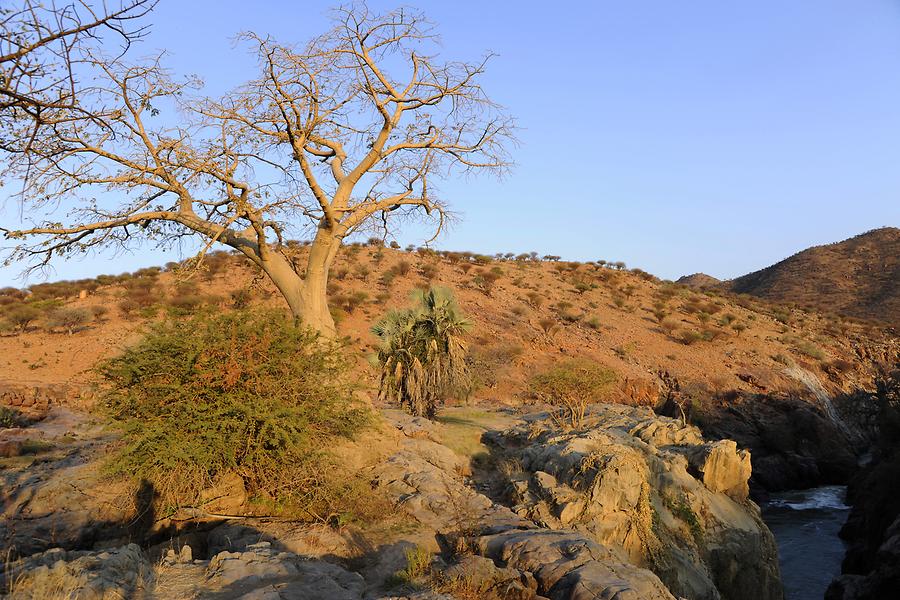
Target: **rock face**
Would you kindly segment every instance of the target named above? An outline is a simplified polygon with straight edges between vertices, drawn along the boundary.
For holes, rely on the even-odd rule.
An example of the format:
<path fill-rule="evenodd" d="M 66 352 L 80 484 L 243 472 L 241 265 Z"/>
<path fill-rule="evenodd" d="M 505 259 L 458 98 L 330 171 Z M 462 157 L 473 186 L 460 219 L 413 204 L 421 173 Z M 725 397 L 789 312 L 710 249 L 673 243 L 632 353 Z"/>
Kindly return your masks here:
<path fill-rule="evenodd" d="M 745 501 L 749 495 L 749 487 L 748 482 L 752 472 L 750 454 L 745 450 L 738 451 L 736 443 L 731 440 L 722 440 L 714 443 L 702 445 L 694 452 L 689 455 L 689 469 L 699 474 L 702 482 L 710 490 L 714 492 L 721 492 L 738 501 Z"/>
<path fill-rule="evenodd" d="M 853 478 L 848 487 L 847 499 L 852 509 L 847 521 L 840 532 L 847 545 L 847 552 L 842 565 L 842 575 L 833 582 L 827 593 L 828 600 L 870 600 L 895 597 L 900 586 L 900 362 L 894 371 L 879 379 L 873 395 L 879 407 L 879 439 L 873 450 L 873 462 Z"/>
<path fill-rule="evenodd" d="M 406 534 L 374 544 L 355 542 L 364 554 L 345 553 L 341 546 L 350 538 L 329 527 L 293 525 L 277 533 L 252 526 L 249 521 L 227 523 L 146 549 L 114 539 L 87 540 L 94 551 L 51 549 L 14 561 L 5 569 L 11 580 L 0 580 L 0 589 L 8 588 L 13 600 L 44 597 L 51 587 L 78 599 L 173 598 L 268 600 L 452 600 L 456 598 L 502 598 L 512 600 L 570 600 L 781 599 L 774 543 L 747 494 L 750 458 L 729 441 L 704 442 L 697 429 L 638 408 L 600 405 L 591 409 L 587 428 L 562 432 L 544 414 L 524 418 L 507 429 L 485 433 L 494 457 L 474 464 L 444 445 L 434 423 L 395 415 L 397 451 L 374 467 L 371 482 L 393 500 L 398 511 L 417 523 L 403 522 Z M 20 504 L 16 513 L 44 526 L 66 498 L 57 486 L 76 480 L 85 464 L 61 462 L 60 470 L 33 487 L 40 502 Z M 427 578 L 392 589 L 391 576 L 410 565 L 409 551 L 425 551 Z M 483 477 L 500 477 L 508 493 L 502 497 L 488 490 Z M 78 526 L 66 535 L 82 535 L 84 513 L 64 514 Z M 29 547 L 23 536 L 14 536 L 21 552 Z"/>
<path fill-rule="evenodd" d="M 755 491 L 775 491 L 811 487 L 828 484 L 841 484 L 847 481 L 857 469 L 857 448 L 849 437 L 845 428 L 837 425 L 815 404 L 806 400 L 781 394 L 750 394 L 739 396 L 724 406 L 711 408 L 700 417 L 704 434 L 709 438 L 733 440 L 752 454 L 752 474 L 751 485 Z"/>
<path fill-rule="evenodd" d="M 602 404 L 592 410 L 583 428 L 562 433 L 543 418 L 532 418 L 530 423 L 487 436 L 500 455 L 521 465 L 521 471 L 510 478 L 509 497 L 515 513 L 553 530 L 577 530 L 624 562 L 654 571 L 674 595 L 702 599 L 777 599 L 783 597 L 774 539 L 760 518 L 758 507 L 748 500 L 749 456 L 730 441 L 704 442 L 696 428 L 683 426 L 679 421 L 656 416 L 650 410 Z"/>
<path fill-rule="evenodd" d="M 601 598 L 628 600 L 675 600 L 662 582 L 649 570 L 630 564 L 627 560 L 581 532 L 563 529 L 551 530 L 515 513 L 468 486 L 460 474 L 467 471 L 467 465 L 444 446 L 422 437 L 404 440 L 400 450 L 377 470 L 377 480 L 398 502 L 400 508 L 421 524 L 437 532 L 445 547 L 463 548 L 495 563 L 493 571 L 483 560 L 481 570 L 490 573 L 489 582 L 506 585 L 504 597 L 525 599 L 582 600 Z M 502 563 L 503 571 L 494 572 Z"/>

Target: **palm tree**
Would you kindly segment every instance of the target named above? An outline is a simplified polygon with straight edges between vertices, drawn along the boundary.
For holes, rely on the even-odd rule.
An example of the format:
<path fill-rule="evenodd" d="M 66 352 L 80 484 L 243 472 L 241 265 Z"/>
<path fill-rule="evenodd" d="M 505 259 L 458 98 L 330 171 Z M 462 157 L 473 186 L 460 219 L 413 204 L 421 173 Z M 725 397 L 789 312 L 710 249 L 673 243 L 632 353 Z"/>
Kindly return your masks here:
<path fill-rule="evenodd" d="M 434 418 L 437 404 L 452 390 L 464 388 L 469 381 L 466 357 L 467 345 L 462 336 L 470 329 L 471 323 L 461 313 L 450 290 L 440 287 L 417 291 L 413 297 L 415 305 L 410 309 L 390 312 L 371 328 L 382 344 L 377 356 L 381 369 L 379 400 L 398 402 L 414 415 Z"/>

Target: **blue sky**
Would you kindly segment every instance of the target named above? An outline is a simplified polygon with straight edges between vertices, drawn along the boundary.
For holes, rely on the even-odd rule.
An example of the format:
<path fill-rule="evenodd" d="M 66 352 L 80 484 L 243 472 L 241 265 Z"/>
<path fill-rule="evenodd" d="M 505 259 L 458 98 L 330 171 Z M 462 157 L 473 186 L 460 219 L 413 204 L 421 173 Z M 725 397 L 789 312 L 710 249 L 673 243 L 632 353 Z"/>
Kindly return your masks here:
<path fill-rule="evenodd" d="M 488 94 L 515 115 L 522 129 L 513 172 L 501 181 L 486 177 L 442 182 L 441 194 L 463 218 L 437 242 L 439 247 L 488 253 L 538 251 L 576 260 L 620 260 L 668 279 L 699 270 L 725 279 L 761 268 L 808 246 L 835 241 L 884 225 L 900 226 L 900 2 L 887 0 L 758 0 L 747 2 L 646 0 L 577 2 L 411 2 L 438 24 L 446 59 L 477 59 L 486 49 L 498 53 L 482 82 Z M 153 32 L 138 51 L 169 50 L 169 66 L 176 72 L 201 74 L 210 94 L 219 94 L 253 76 L 254 60 L 244 48 L 232 45 L 234 34 L 249 29 L 288 42 L 303 42 L 327 28 L 330 3 L 313 1 L 162 0 L 151 18 Z M 118 256 L 108 253 L 57 263 L 51 280 L 120 272 L 177 258 L 149 251 Z M 397 235 L 402 244 L 421 242 L 428 234 L 416 227 Z M 23 285 L 15 268 L 0 268 L 0 285 Z M 8 205 L 0 213 L 4 225 L 18 222 L 16 207 Z M 396 3 L 371 1 L 371 9 L 391 9 Z"/>

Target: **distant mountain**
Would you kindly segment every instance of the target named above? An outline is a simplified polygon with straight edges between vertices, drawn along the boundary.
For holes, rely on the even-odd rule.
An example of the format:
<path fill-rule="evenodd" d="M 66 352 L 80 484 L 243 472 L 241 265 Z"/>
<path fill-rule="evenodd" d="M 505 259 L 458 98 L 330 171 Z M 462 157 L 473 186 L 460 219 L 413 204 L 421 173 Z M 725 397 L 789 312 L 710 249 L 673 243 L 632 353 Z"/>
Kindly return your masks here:
<path fill-rule="evenodd" d="M 809 248 L 764 269 L 743 276 L 726 283 L 735 293 L 745 293 L 779 302 L 813 306 L 819 309 L 862 318 L 875 319 L 900 327 L 900 228 L 886 227 L 873 230 L 841 242 Z"/>
<path fill-rule="evenodd" d="M 685 285 L 692 288 L 699 289 L 704 289 L 718 287 L 722 286 L 722 281 L 712 276 L 702 273 L 697 273 L 680 277 L 676 282 L 678 284 Z"/>

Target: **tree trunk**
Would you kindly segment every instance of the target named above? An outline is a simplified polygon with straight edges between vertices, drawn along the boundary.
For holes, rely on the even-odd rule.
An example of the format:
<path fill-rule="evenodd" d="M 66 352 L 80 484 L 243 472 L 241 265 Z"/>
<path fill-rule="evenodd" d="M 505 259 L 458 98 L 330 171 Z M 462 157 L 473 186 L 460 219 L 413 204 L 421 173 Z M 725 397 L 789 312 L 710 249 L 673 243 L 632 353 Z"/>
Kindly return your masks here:
<path fill-rule="evenodd" d="M 336 328 L 327 303 L 327 285 L 330 267 L 341 243 L 341 238 L 325 228 L 320 228 L 310 248 L 305 277 L 298 274 L 287 259 L 280 254 L 273 252 L 260 265 L 286 300 L 295 319 L 315 330 L 325 337 L 332 338 L 336 336 Z"/>

